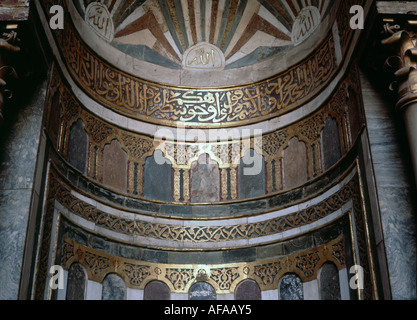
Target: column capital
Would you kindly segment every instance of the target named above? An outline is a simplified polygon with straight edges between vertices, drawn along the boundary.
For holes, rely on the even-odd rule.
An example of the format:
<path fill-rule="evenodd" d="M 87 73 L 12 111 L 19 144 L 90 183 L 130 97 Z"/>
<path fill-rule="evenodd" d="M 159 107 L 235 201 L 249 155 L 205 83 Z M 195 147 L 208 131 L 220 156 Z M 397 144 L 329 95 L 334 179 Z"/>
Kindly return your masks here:
<path fill-rule="evenodd" d="M 384 68 L 391 71 L 393 77 L 393 81 L 390 86 L 390 89 L 397 92 L 398 96 L 398 101 L 395 108 L 399 110 L 411 103 L 417 103 L 417 12 L 411 11 L 405 14 L 395 15 L 384 15 L 383 20 L 384 21 L 382 33 L 384 38 L 381 42 L 386 49 L 388 58 L 385 61 Z"/>

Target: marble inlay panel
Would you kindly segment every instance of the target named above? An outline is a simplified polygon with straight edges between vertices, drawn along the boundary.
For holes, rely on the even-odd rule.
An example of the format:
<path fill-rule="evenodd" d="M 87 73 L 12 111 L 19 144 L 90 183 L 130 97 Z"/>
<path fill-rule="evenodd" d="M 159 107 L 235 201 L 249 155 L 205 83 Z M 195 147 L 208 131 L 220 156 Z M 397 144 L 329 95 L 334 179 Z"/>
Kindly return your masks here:
<path fill-rule="evenodd" d="M 87 275 L 85 270 L 83 266 L 78 263 L 74 263 L 68 270 L 68 276 L 67 289 L 66 300 L 85 300 L 86 293 Z"/>
<path fill-rule="evenodd" d="M 416 231 L 409 226 L 415 226 L 415 216 L 409 203 L 409 200 L 412 196 L 411 191 L 402 188 L 384 187 L 378 187 L 382 220 L 385 238 L 384 240 L 387 252 L 388 265 L 392 287 L 392 297 L 396 300 L 402 300 L 417 299 L 417 289 L 416 285 L 417 281 L 416 274 L 417 265 L 416 236 Z"/>
<path fill-rule="evenodd" d="M 144 300 L 170 300 L 171 293 L 167 285 L 162 282 L 158 281 L 153 281 L 148 284 L 147 285 L 144 290 Z"/>
<path fill-rule="evenodd" d="M 235 300 L 262 300 L 261 297 L 261 291 L 258 285 L 255 281 L 251 280 L 246 280 L 237 286 L 235 294 Z"/>
<path fill-rule="evenodd" d="M 2 136 L 0 141 L 2 150 L 0 153 L 0 189 L 13 189 L 32 188 L 37 155 L 41 129 L 41 124 L 46 91 L 46 81 L 34 87 L 35 92 L 32 96 L 28 93 L 30 100 L 24 102 L 28 105 L 22 106 L 17 118 L 8 123 L 3 125 L 8 133 Z"/>
<path fill-rule="evenodd" d="M 126 287 L 123 279 L 119 276 L 115 274 L 111 274 L 107 275 L 103 282 L 102 300 L 125 300 L 126 296 Z"/>
<path fill-rule="evenodd" d="M 159 200 L 168 202 L 172 202 L 172 166 L 169 160 L 166 159 L 160 150 L 156 150 L 153 156 L 147 158 L 145 162 L 144 192 L 145 198 Z M 160 163 L 162 159 L 165 162 L 162 164 Z"/>
<path fill-rule="evenodd" d="M 191 184 L 191 202 L 200 203 L 215 202 L 220 200 L 220 174 L 217 162 L 211 160 L 208 154 L 202 154 L 191 166 L 191 174 L 190 178 Z"/>
<path fill-rule="evenodd" d="M 405 135 L 402 121 L 395 114 L 392 102 L 389 98 L 373 85 L 374 80 L 362 71 L 360 78 L 364 103 L 364 108 L 367 124 L 372 164 L 374 171 L 377 196 L 381 225 L 377 227 L 382 229 L 383 239 L 380 245 L 385 247 L 384 260 L 386 256 L 388 278 L 391 297 L 396 300 L 412 300 L 417 299 L 416 277 L 417 262 L 416 253 L 416 234 L 415 201 L 411 167 L 408 163 L 409 156 L 408 152 L 407 139 Z"/>
<path fill-rule="evenodd" d="M 127 187 L 127 162 L 128 160 L 126 152 L 122 150 L 120 144 L 117 140 L 113 140 L 112 142 L 104 147 L 103 156 L 103 182 L 104 184 L 123 192 L 125 192 Z"/>
<path fill-rule="evenodd" d="M 319 280 L 320 300 L 341 300 L 341 296 L 339 278 L 339 274 L 338 270 L 334 264 L 329 263 L 325 263 L 320 270 Z"/>
<path fill-rule="evenodd" d="M 324 170 L 327 170 L 329 168 L 339 160 L 341 156 L 339 131 L 337 122 L 333 118 L 329 117 L 326 120 L 325 128 L 322 132 L 322 142 L 323 158 L 323 162 Z"/>
<path fill-rule="evenodd" d="M 303 284 L 298 276 L 293 274 L 288 274 L 283 277 L 280 282 L 279 290 L 279 294 L 280 300 L 302 300 L 304 299 L 303 294 Z"/>
<path fill-rule="evenodd" d="M 79 119 L 72 127 L 70 131 L 68 146 L 68 156 L 67 161 L 71 164 L 81 172 L 84 173 L 86 172 L 87 159 L 88 145 L 88 136 L 84 129 L 83 121 Z"/>
<path fill-rule="evenodd" d="M 283 161 L 284 185 L 288 189 L 301 185 L 308 180 L 307 169 L 307 155 L 306 146 L 304 142 L 300 141 L 296 138 L 294 138 L 288 142 L 288 148 L 284 150 Z"/>
<path fill-rule="evenodd" d="M 265 195 L 265 188 L 266 190 L 265 181 L 265 161 L 262 155 L 257 154 L 254 150 L 250 149 L 246 153 L 245 157 L 241 159 L 238 170 L 238 185 L 239 199 L 246 199 L 260 196 Z M 259 171 L 258 173 L 255 171 Z"/>
<path fill-rule="evenodd" d="M 216 300 L 217 296 L 215 291 L 213 287 L 209 284 L 204 282 L 198 282 L 191 287 L 189 293 L 189 300 Z"/>
<path fill-rule="evenodd" d="M 0 190 L 0 277 L 1 281 L 0 290 L 0 300 L 16 300 L 18 296 L 20 276 L 21 269 L 28 215 L 31 197 L 31 189 L 25 190 Z"/>

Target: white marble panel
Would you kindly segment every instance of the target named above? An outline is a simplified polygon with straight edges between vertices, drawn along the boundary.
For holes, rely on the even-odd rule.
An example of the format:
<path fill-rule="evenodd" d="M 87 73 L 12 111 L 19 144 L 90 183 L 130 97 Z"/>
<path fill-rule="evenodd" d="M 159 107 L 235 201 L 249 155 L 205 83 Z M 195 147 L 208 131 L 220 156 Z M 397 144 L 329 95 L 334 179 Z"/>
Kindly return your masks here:
<path fill-rule="evenodd" d="M 58 289 L 57 296 L 57 300 L 66 300 L 66 294 L 68 278 L 68 272 L 67 270 L 63 270 L 64 285 L 62 289 Z"/>
<path fill-rule="evenodd" d="M 144 290 L 129 288 L 128 286 L 126 294 L 127 296 L 127 300 L 143 300 L 144 296 Z"/>
<path fill-rule="evenodd" d="M 339 270 L 339 279 L 341 294 L 341 299 L 344 300 L 350 300 L 350 291 L 349 284 L 348 273 L 346 268 L 342 268 L 344 269 Z"/>
<path fill-rule="evenodd" d="M 278 300 L 278 290 L 277 289 L 275 290 L 262 291 L 261 293 L 262 295 L 262 300 Z"/>
<path fill-rule="evenodd" d="M 303 284 L 304 300 L 320 300 L 319 292 L 319 288 L 317 279 L 316 279 L 309 282 L 304 282 Z"/>
<path fill-rule="evenodd" d="M 188 294 L 186 293 L 173 293 L 172 291 L 171 296 L 171 300 L 188 300 Z"/>
<path fill-rule="evenodd" d="M 217 300 L 224 301 L 226 301 L 235 300 L 234 295 L 233 293 L 228 293 L 230 294 L 217 294 Z"/>
<path fill-rule="evenodd" d="M 87 282 L 87 286 L 86 291 L 87 289 L 86 296 L 86 300 L 101 300 L 102 298 L 102 284 L 94 281 L 88 280 Z"/>

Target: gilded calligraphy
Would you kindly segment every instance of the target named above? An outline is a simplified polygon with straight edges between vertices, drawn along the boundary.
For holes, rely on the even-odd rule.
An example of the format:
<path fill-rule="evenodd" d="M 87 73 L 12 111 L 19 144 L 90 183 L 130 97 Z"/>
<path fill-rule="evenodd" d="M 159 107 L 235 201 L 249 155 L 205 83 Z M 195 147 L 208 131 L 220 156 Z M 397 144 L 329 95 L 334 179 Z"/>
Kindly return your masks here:
<path fill-rule="evenodd" d="M 188 126 L 193 126 L 225 124 L 234 124 L 241 121 L 252 122 L 277 116 L 292 110 L 310 98 L 330 80 L 337 67 L 333 39 L 331 35 L 323 42 L 313 54 L 301 63 L 270 79 L 241 87 L 200 89 L 174 88 L 140 80 L 129 75 L 118 71 L 94 55 L 84 44 L 74 29 L 68 24 L 61 34 L 57 34 L 57 38 L 63 50 L 63 56 L 72 76 L 85 91 L 92 96 L 100 103 L 122 114 L 147 121 L 175 126 L 175 122 L 182 121 Z M 219 50 L 216 46 L 206 46 L 204 43 L 205 55 L 195 46 L 184 55 L 184 62 L 192 62 L 193 68 L 212 68 L 213 58 L 216 65 L 224 59 L 223 55 L 217 54 Z M 206 59 L 209 52 L 210 60 Z"/>

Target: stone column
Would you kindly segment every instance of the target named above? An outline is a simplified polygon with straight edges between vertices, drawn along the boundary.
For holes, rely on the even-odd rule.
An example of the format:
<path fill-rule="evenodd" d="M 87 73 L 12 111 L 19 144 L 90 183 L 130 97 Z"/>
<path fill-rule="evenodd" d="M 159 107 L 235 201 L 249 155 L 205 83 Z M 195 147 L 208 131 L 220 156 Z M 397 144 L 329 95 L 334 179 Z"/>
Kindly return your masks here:
<path fill-rule="evenodd" d="M 381 42 L 393 54 L 385 61 L 385 67 L 392 69 L 394 76 L 394 81 L 391 85 L 391 89 L 398 93 L 398 100 L 396 106 L 396 110 L 402 114 L 406 131 L 408 138 L 409 146 L 416 184 L 417 186 L 417 16 L 412 16 L 415 20 L 410 20 L 404 17 L 400 23 L 395 25 L 387 24 L 383 27 L 387 37 Z"/>

